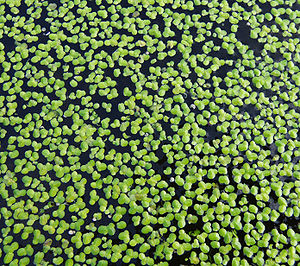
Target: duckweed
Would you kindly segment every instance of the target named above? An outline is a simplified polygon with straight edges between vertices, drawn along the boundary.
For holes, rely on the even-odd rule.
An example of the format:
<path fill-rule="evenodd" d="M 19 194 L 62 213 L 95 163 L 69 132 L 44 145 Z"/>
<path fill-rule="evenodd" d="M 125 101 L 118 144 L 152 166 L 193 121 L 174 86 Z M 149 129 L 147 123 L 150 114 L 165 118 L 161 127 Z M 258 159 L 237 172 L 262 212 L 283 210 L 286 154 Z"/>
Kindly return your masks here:
<path fill-rule="evenodd" d="M 299 38 L 297 29 L 300 5 L 294 1 L 207 1 L 131 0 L 126 3 L 119 1 L 64 1 L 3 1 L 0 5 L 0 181 L 0 220 L 1 226 L 0 265 L 77 265 L 81 264 L 96 265 L 126 264 L 131 265 L 295 265 L 299 262 L 299 133 Z"/>

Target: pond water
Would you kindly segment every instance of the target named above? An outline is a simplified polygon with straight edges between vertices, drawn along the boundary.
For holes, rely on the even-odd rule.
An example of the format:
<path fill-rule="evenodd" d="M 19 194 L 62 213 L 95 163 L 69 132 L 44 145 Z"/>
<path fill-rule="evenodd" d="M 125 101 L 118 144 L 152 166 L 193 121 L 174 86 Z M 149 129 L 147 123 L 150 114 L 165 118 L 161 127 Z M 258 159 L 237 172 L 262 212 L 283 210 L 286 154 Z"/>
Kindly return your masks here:
<path fill-rule="evenodd" d="M 139 5 L 135 11 L 132 7 L 137 1 L 38 1 L 31 4 L 25 2 L 0 4 L 2 12 L 0 41 L 3 45 L 2 61 L 11 62 L 11 67 L 6 70 L 4 62 L 0 68 L 1 77 L 0 96 L 4 96 L 0 117 L 1 139 L 0 153 L 1 165 L 1 209 L 2 239 L 10 239 L 20 245 L 16 251 L 6 247 L 11 243 L 1 244 L 3 264 L 14 253 L 13 262 L 24 265 L 38 263 L 34 256 L 39 252 L 45 253 L 39 265 L 67 263 L 94 265 L 121 265 L 130 263 L 148 265 L 163 263 L 174 265 L 198 264 L 202 261 L 219 263 L 219 257 L 229 266 L 236 257 L 252 265 L 257 263 L 259 255 L 253 250 L 240 251 L 235 247 L 225 252 L 226 245 L 231 244 L 220 234 L 222 227 L 243 246 L 250 246 L 246 237 L 266 234 L 273 236 L 275 229 L 287 236 L 282 224 L 297 232 L 299 219 L 299 208 L 296 202 L 299 197 L 299 135 L 299 77 L 299 33 L 284 28 L 284 18 L 297 25 L 297 12 L 300 4 L 276 4 L 260 1 L 245 2 L 225 1 L 219 2 L 196 1 L 191 11 L 188 7 L 192 1 L 177 1 L 163 5 L 163 12 L 158 11 L 160 3 Z M 293 237 L 279 244 L 275 237 L 269 243 L 280 252 L 293 246 Z M 209 222 L 218 234 L 218 241 L 213 240 L 213 235 L 203 239 L 203 228 Z M 14 226 L 23 222 L 29 232 L 28 238 L 23 231 L 14 234 Z M 282 13 L 277 20 L 263 18 L 271 9 Z M 274 52 L 265 48 L 273 42 L 288 48 Z M 268 247 L 261 246 L 262 259 L 272 264 L 272 257 L 267 254 Z M 73 236 L 79 232 L 91 239 L 82 245 Z M 21 249 L 32 245 L 34 255 L 22 255 Z M 257 220 L 263 222 L 264 232 L 255 233 Z M 213 215 L 220 203 L 228 206 L 217 215 Z M 251 39 L 254 28 L 259 28 L 262 36 Z M 12 185 L 5 184 L 9 170 L 13 178 Z M 99 250 L 88 244 L 100 238 Z M 102 211 L 99 199 L 105 199 L 108 208 Z M 126 209 L 119 220 L 114 216 L 122 207 Z M 37 241 L 32 232 L 44 234 L 44 239 Z M 16 209 L 29 215 L 23 220 L 17 215 Z M 233 226 L 223 221 L 225 214 L 230 215 Z M 211 248 L 205 256 L 200 243 Z M 121 239 L 125 230 L 129 232 L 129 241 Z M 262 85 L 254 83 L 254 77 L 262 77 Z M 32 177 L 32 182 L 27 186 L 23 176 Z M 102 226 L 107 226 L 108 234 L 97 231 Z M 248 147 L 245 151 L 238 145 L 246 142 Z M 250 224 L 253 229 L 248 232 L 242 228 Z M 249 206 L 256 206 L 258 211 L 253 214 Z M 179 201 L 181 213 L 173 206 Z M 265 145 L 257 138 L 264 134 Z M 276 190 L 277 185 L 283 187 L 283 194 Z M 145 226 L 150 224 L 152 229 L 145 233 Z M 264 81 L 271 76 L 271 87 Z M 130 199 L 120 203 L 121 195 Z M 280 144 L 284 146 L 285 156 L 279 149 Z M 44 225 L 39 218 L 48 216 Z M 243 176 L 240 182 L 235 181 L 237 175 Z M 20 136 L 30 141 L 24 145 Z M 270 30 L 275 25 L 282 30 Z M 36 197 L 30 198 L 30 188 Z M 92 192 L 96 194 L 96 200 L 91 199 Z M 118 221 L 127 223 L 124 229 Z M 90 29 L 99 30 L 94 36 Z M 22 92 L 31 93 L 27 99 Z M 107 127 L 103 120 L 110 118 Z M 201 205 L 202 211 L 197 210 L 196 205 Z M 227 200 L 234 194 L 235 200 Z M 33 118 L 27 122 L 29 113 Z M 264 121 L 264 126 L 259 126 L 260 121 Z M 19 155 L 11 154 L 16 149 Z"/>

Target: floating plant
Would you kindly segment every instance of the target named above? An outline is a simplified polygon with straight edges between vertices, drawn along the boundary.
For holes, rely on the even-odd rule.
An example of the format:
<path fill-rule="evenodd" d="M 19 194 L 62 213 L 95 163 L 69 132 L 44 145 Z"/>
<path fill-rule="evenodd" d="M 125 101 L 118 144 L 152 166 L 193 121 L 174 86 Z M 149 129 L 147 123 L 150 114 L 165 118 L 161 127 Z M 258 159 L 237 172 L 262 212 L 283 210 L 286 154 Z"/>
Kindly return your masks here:
<path fill-rule="evenodd" d="M 210 1 L 136 0 L 52 1 L 0 1 L 0 222 L 1 226 L 0 253 L 0 265 L 110 265 L 114 264 L 145 265 L 299 265 L 299 188 L 300 184 L 299 149 L 299 87 L 300 83 L 299 60 L 299 1 Z"/>

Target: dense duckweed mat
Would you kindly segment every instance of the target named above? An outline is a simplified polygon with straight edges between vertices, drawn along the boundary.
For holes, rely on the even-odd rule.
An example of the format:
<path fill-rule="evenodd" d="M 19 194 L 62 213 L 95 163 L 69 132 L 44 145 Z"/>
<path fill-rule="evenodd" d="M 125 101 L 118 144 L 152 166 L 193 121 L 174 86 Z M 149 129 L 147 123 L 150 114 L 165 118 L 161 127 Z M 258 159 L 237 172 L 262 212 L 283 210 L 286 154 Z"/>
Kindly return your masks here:
<path fill-rule="evenodd" d="M 299 147 L 300 101 L 299 96 L 300 74 L 299 70 L 300 52 L 299 34 L 300 2 L 295 0 L 224 0 L 220 1 L 148 0 L 83 0 L 40 1 L 30 0 L 0 0 L 0 265 L 262 265 L 295 265 L 299 263 L 300 152 Z"/>

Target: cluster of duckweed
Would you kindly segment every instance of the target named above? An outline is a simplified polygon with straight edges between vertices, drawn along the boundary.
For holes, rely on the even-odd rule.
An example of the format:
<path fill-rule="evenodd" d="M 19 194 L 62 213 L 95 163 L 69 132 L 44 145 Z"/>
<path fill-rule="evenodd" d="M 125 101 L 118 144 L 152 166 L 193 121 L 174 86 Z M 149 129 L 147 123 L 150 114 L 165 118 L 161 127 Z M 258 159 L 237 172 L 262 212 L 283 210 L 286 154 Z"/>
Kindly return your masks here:
<path fill-rule="evenodd" d="M 59 1 L 7 0 L 0 2 L 0 195 L 0 265 L 278 265 L 295 265 L 299 262 L 300 152 L 299 127 L 300 123 L 299 90 L 300 83 L 299 0 L 240 0 L 236 1 L 180 0 L 63 0 Z"/>

